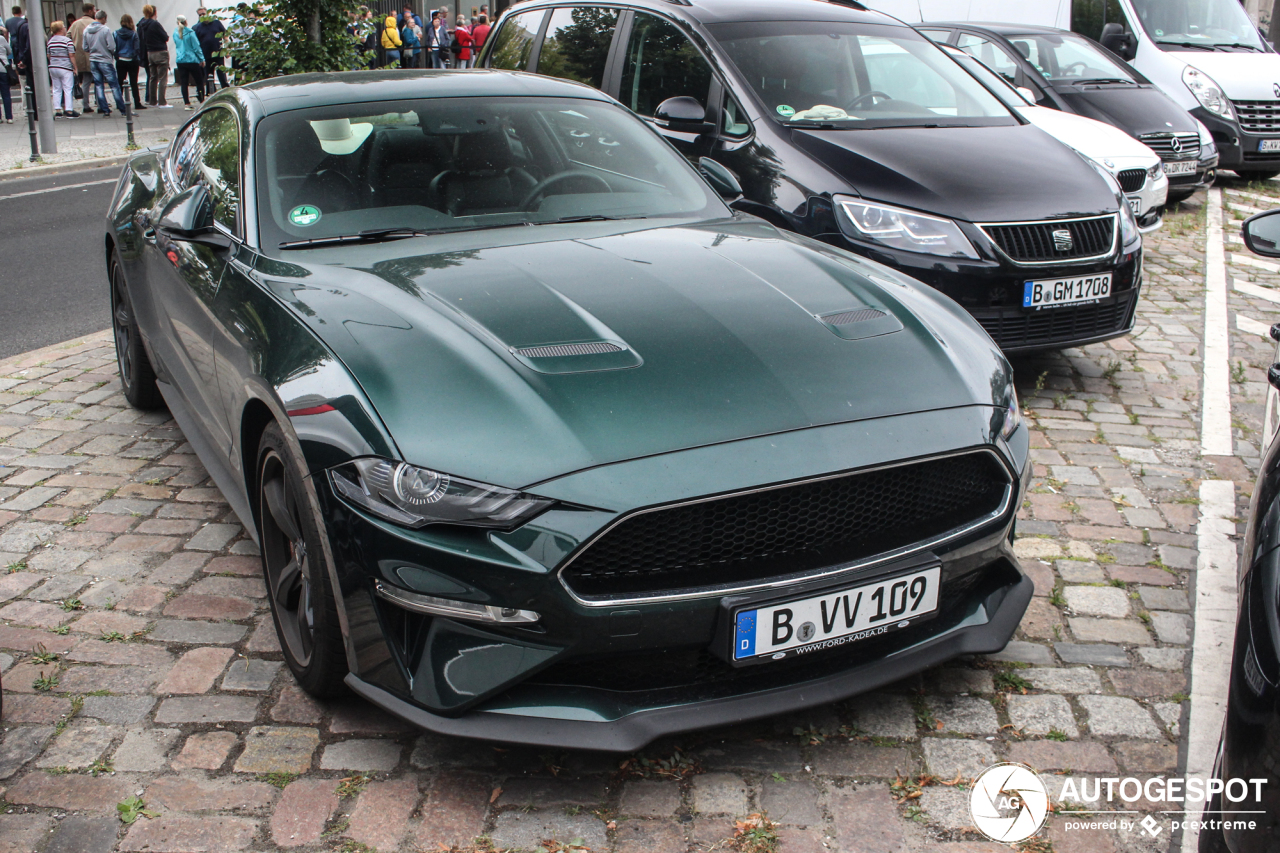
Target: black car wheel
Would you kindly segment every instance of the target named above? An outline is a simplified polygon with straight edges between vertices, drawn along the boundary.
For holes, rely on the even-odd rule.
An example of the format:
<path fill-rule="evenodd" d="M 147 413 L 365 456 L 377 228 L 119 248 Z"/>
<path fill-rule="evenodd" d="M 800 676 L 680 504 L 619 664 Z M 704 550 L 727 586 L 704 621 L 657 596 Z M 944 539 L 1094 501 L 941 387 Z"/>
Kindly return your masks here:
<path fill-rule="evenodd" d="M 1259 171 L 1248 170 L 1244 171 L 1237 171 L 1237 175 L 1244 180 L 1252 182 L 1259 182 L 1268 180 L 1280 174 L 1280 171 Z"/>
<path fill-rule="evenodd" d="M 1198 853 L 1231 853 L 1221 830 L 1206 829 L 1200 830 L 1197 848 Z M 1204 815 L 1206 819 L 1212 815 L 1221 815 L 1222 799 L 1220 794 L 1215 794 L 1206 805 Z"/>
<path fill-rule="evenodd" d="M 258 450 L 258 519 L 264 575 L 277 632 L 284 657 L 300 686 L 315 697 L 337 696 L 345 691 L 343 679 L 348 671 L 336 605 L 320 540 L 299 475 L 300 469 L 277 424 L 271 423 L 264 432 Z"/>
<path fill-rule="evenodd" d="M 110 265 L 112 323 L 119 370 L 124 396 L 131 405 L 139 409 L 150 410 L 163 406 L 164 402 L 156 382 L 156 375 L 147 355 L 133 310 L 122 266 L 117 255 L 113 252 Z"/>

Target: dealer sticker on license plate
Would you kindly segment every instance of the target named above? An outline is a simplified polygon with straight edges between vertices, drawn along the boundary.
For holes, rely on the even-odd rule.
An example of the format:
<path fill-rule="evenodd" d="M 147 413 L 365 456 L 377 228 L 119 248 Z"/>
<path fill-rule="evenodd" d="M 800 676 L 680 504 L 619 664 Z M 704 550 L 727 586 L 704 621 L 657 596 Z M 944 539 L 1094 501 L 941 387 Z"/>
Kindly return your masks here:
<path fill-rule="evenodd" d="M 1258 150 L 1260 152 L 1280 152 L 1280 139 L 1267 139 L 1259 141 Z"/>
<path fill-rule="evenodd" d="M 1111 292 L 1112 274 L 1107 273 L 1090 276 L 1051 280 L 1035 280 L 1025 282 L 1023 306 L 1030 308 L 1058 307 L 1066 305 L 1093 302 L 1109 296 Z"/>
<path fill-rule="evenodd" d="M 1173 176 L 1192 174 L 1196 172 L 1197 164 L 1197 160 L 1188 160 L 1184 161 L 1165 162 L 1163 165 L 1163 170 L 1166 175 Z"/>
<path fill-rule="evenodd" d="M 741 609 L 734 614 L 734 660 L 779 658 L 836 647 L 904 628 L 937 611 L 941 568 L 933 567 L 846 590 L 825 593 L 785 603 Z"/>

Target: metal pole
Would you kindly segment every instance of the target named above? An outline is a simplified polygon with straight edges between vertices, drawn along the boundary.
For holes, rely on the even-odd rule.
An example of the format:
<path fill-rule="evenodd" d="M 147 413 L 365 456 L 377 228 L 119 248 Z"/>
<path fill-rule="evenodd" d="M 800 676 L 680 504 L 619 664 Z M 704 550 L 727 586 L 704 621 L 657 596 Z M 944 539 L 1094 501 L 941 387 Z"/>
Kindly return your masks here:
<path fill-rule="evenodd" d="M 133 112 L 133 106 L 131 99 L 130 87 L 126 78 L 121 87 L 123 98 L 124 112 L 126 121 L 127 133 L 127 148 L 132 151 L 138 147 L 134 135 Z"/>
<path fill-rule="evenodd" d="M 40 152 L 37 137 L 36 122 L 34 116 L 35 98 L 32 87 L 24 83 L 23 90 L 26 109 L 31 151 L 30 162 L 37 162 L 40 158 Z"/>
<path fill-rule="evenodd" d="M 30 48 L 33 72 L 34 95 L 38 111 L 39 140 L 44 153 L 57 153 L 46 50 L 46 38 L 42 4 L 39 0 L 27 3 Z"/>

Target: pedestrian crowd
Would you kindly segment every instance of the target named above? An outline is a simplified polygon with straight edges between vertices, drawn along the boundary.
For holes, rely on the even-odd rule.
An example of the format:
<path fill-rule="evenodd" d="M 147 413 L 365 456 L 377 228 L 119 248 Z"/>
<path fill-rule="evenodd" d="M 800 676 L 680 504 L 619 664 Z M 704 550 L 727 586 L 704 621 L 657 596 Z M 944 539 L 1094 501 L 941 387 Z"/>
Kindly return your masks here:
<path fill-rule="evenodd" d="M 482 6 L 472 21 L 460 13 L 450 25 L 447 6 L 431 12 L 427 23 L 407 2 L 400 13 L 383 17 L 363 5 L 352 13 L 348 32 L 356 43 L 363 68 L 470 68 L 488 36 L 490 25 L 487 5 Z"/>

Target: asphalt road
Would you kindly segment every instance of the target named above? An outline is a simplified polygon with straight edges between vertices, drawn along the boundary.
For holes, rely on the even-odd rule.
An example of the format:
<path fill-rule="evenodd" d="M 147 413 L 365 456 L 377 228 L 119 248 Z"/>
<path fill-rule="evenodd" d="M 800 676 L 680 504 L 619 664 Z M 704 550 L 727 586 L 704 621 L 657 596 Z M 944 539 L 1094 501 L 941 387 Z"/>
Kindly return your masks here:
<path fill-rule="evenodd" d="M 120 166 L 73 171 L 46 177 L 0 180 L 0 359 L 108 328 L 110 317 L 101 227 Z"/>

